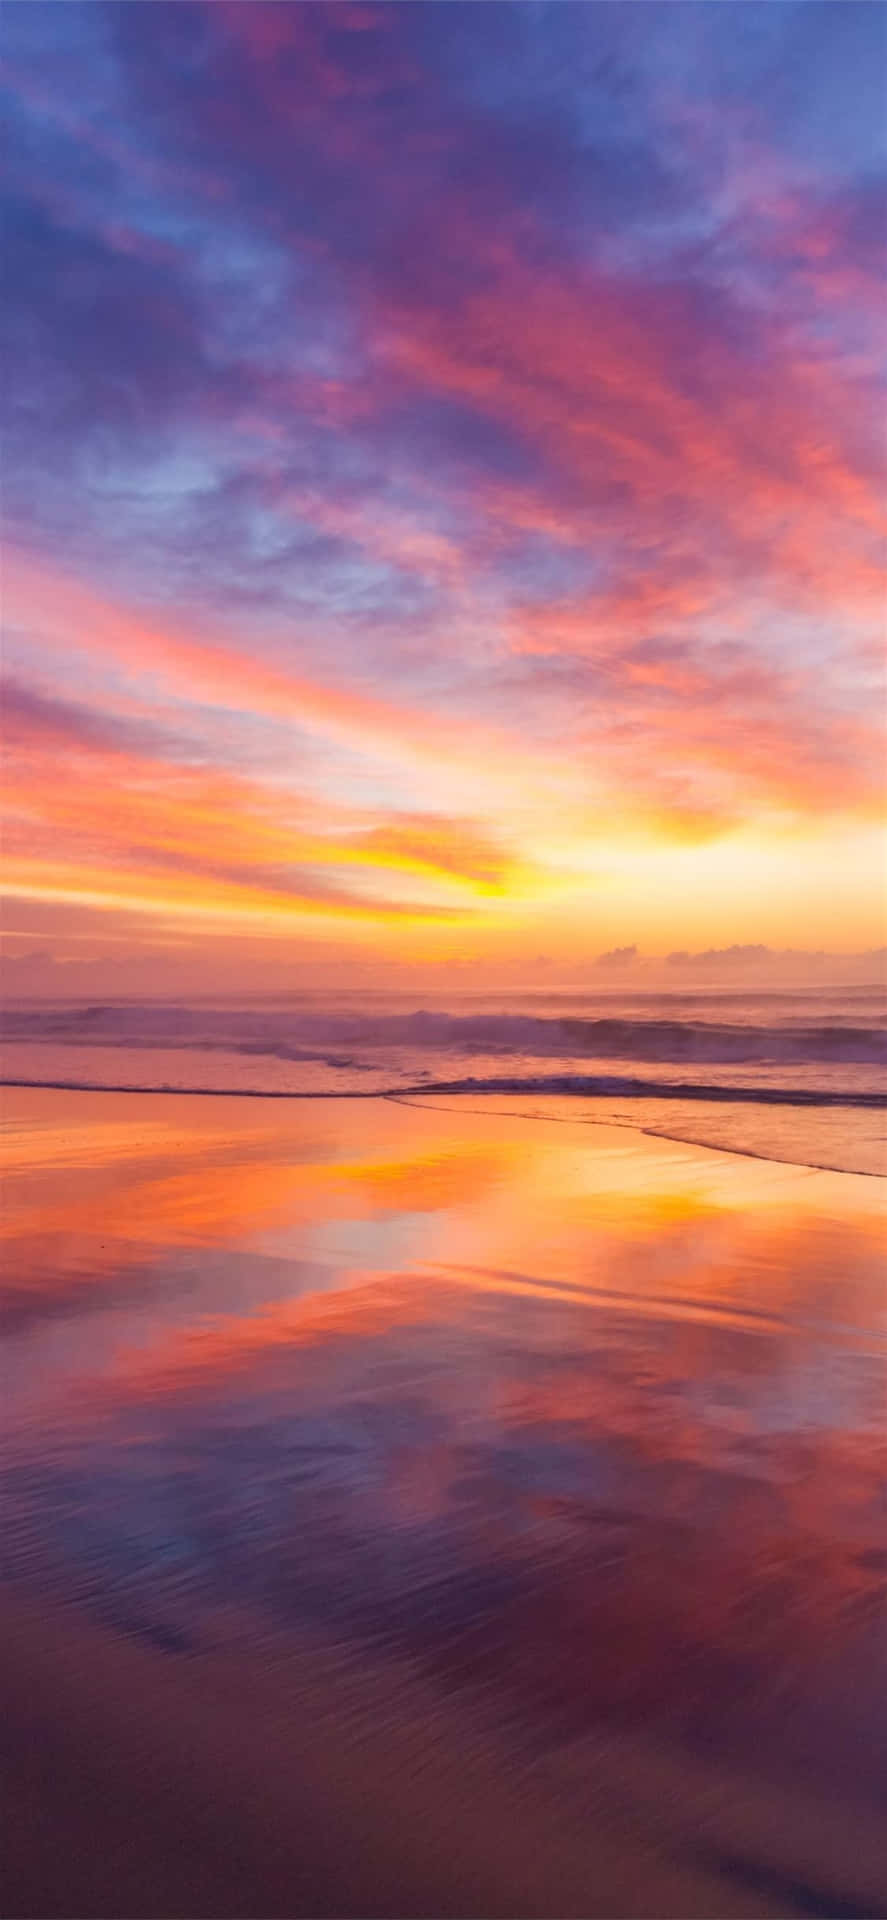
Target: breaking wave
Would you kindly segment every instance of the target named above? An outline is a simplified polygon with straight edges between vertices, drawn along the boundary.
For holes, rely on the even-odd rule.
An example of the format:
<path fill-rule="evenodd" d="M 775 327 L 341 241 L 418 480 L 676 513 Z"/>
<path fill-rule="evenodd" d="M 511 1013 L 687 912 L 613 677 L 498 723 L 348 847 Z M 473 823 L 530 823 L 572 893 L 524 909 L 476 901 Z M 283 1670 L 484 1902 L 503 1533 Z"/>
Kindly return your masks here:
<path fill-rule="evenodd" d="M 9 1009 L 5 1021 L 6 1040 L 139 1048 L 182 1048 L 268 1056 L 284 1061 L 323 1060 L 334 1066 L 349 1066 L 403 1047 L 423 1056 L 442 1053 L 566 1060 L 614 1060 L 674 1066 L 887 1066 L 887 1025 L 876 1016 L 863 1023 L 848 1017 L 811 1020 L 796 1011 L 780 1021 L 645 1017 L 611 1017 L 515 1012 L 458 1013 L 434 1010 L 403 1012 L 238 1007 L 230 1009 L 134 1003 L 72 1007 L 29 1006 Z"/>

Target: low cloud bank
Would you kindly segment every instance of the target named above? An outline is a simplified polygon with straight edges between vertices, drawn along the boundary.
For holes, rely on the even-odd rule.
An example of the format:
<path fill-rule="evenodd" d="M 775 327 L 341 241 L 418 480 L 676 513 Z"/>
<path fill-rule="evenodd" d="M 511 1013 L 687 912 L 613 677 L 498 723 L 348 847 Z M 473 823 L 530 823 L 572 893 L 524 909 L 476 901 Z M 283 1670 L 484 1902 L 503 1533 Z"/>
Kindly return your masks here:
<path fill-rule="evenodd" d="M 780 984 L 824 984 L 833 979 L 836 983 L 887 984 L 887 945 L 847 954 L 818 950 L 774 948 L 762 943 L 738 944 L 702 950 L 675 950 L 662 957 L 641 955 L 636 944 L 614 948 L 597 956 L 593 967 L 615 974 L 628 973 L 638 986 L 644 980 L 662 979 L 677 987 L 683 979 L 693 983 Z"/>

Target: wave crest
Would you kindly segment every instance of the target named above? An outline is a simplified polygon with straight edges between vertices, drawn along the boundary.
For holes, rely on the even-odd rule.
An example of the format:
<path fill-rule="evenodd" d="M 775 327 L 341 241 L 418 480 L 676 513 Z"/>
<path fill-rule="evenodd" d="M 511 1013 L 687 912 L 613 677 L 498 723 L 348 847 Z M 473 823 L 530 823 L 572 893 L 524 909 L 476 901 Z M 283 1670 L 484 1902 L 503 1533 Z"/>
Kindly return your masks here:
<path fill-rule="evenodd" d="M 7 1040 L 136 1047 L 202 1049 L 290 1060 L 329 1059 L 331 1049 L 378 1055 L 403 1047 L 419 1052 L 573 1060 L 615 1060 L 667 1065 L 732 1066 L 887 1066 L 887 1029 L 876 1021 L 849 1024 L 839 1019 L 810 1021 L 795 1015 L 779 1023 L 648 1017 L 593 1017 L 501 1012 L 468 1013 L 421 1009 L 409 1012 L 297 1009 L 214 1008 L 119 1003 L 76 1007 L 22 1007 L 9 1009 L 4 1022 Z"/>

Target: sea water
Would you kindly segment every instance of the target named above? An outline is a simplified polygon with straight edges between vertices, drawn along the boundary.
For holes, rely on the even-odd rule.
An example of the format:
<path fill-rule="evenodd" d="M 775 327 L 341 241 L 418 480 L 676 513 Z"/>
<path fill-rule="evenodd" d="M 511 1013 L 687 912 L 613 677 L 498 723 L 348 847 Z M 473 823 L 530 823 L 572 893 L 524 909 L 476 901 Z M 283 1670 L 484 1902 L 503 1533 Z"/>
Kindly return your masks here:
<path fill-rule="evenodd" d="M 343 992 L 270 998 L 30 1002 L 8 1007 L 2 1077 L 15 1084 L 308 1097 L 373 1095 L 462 1101 L 509 1095 L 524 1112 L 544 1095 L 548 1118 L 557 1095 L 565 1117 L 615 1122 L 684 1140 L 794 1163 L 871 1174 L 887 1173 L 884 1117 L 887 1052 L 887 987 L 876 985 L 773 992 L 620 993 L 582 990 L 490 995 Z"/>

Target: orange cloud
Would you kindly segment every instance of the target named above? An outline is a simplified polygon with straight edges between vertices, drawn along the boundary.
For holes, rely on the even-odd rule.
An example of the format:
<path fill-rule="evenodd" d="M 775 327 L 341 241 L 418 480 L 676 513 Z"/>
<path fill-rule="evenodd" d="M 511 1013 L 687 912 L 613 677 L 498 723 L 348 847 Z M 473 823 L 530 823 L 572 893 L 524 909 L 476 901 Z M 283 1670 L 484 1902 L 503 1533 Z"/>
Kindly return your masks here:
<path fill-rule="evenodd" d="M 407 815 L 386 825 L 364 824 L 352 808 L 337 825 L 310 796 L 219 769 L 182 764 L 160 743 L 155 754 L 129 743 L 134 723 L 91 714 L 89 709 L 35 695 L 18 694 L 7 703 L 7 758 L 10 802 L 6 841 L 8 886 L 33 893 L 58 891 L 71 897 L 102 896 L 191 911 L 308 912 L 372 918 L 396 916 L 447 918 L 454 914 L 453 887 L 463 905 L 480 896 L 502 894 L 522 867 L 473 822 L 441 815 Z M 410 874 L 432 882 L 430 897 L 401 900 L 378 895 L 378 884 Z M 356 892 L 344 876 L 364 872 L 371 886 Z"/>

